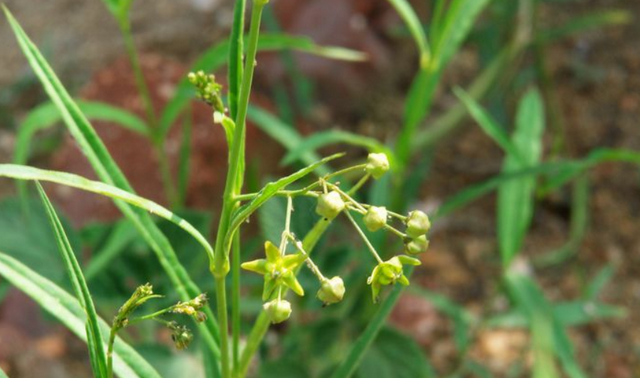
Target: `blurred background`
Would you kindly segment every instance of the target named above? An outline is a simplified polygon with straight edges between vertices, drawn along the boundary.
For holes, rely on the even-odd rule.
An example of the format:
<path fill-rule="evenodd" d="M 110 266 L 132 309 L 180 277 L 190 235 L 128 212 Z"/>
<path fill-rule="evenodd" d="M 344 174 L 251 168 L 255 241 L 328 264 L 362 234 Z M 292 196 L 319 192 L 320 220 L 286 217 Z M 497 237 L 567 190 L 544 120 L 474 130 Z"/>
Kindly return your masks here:
<path fill-rule="evenodd" d="M 395 142 L 403 131 L 409 90 L 419 71 L 419 56 L 411 34 L 394 8 L 385 0 L 272 0 L 264 16 L 263 32 L 308 37 L 318 45 L 343 47 L 366 54 L 366 62 L 343 61 L 286 49 L 259 53 L 252 103 L 273 118 L 250 117 L 248 136 L 248 191 L 302 164 L 281 159 L 309 136 L 344 131 L 377 139 L 407 159 L 386 196 L 402 208 L 419 208 L 436 218 L 430 235 L 431 245 L 411 279 L 416 288 L 404 293 L 357 375 L 363 377 L 419 377 L 410 366 L 425 363 L 436 377 L 531 377 L 537 348 L 535 331 L 527 321 L 526 307 L 504 281 L 497 226 L 502 218 L 495 190 L 473 196 L 468 188 L 502 178 L 506 154 L 469 115 L 452 88 L 465 88 L 509 136 L 518 125 L 518 106 L 529 89 L 536 87 L 544 106 L 540 163 L 591 160 L 588 171 L 544 174 L 532 194 L 533 211 L 514 264 L 535 282 L 556 334 L 549 352 L 558 375 L 620 378 L 640 376 L 640 177 L 637 158 L 598 160 L 601 148 L 640 151 L 640 2 L 624 0 L 491 0 L 474 20 L 464 43 L 445 65 L 412 140 L 410 153 Z M 99 117 L 92 123 L 138 193 L 175 209 L 207 234 L 216 225 L 226 168 L 226 145 L 222 129 L 212 125 L 209 108 L 195 101 L 183 115 L 173 119 L 160 155 L 148 138 Z M 74 98 L 106 103 L 145 118 L 145 111 L 118 24 L 100 0 L 4 1 L 45 56 Z M 320 262 L 328 272 L 350 271 L 356 294 L 346 307 L 323 310 L 306 298 L 296 305 L 303 309 L 294 323 L 271 329 L 253 374 L 262 377 L 323 377 L 338 361 L 374 310 L 364 280 L 370 261 L 348 231 L 334 229 L 322 244 Z M 108 199 L 53 185 L 46 187 L 66 224 L 103 318 L 109 319 L 137 285 L 150 281 L 171 300 L 176 298 L 153 253 L 135 234 L 121 234 L 126 225 Z M 232 21 L 232 0 L 135 0 L 130 13 L 131 31 L 154 108 L 160 113 L 174 97 L 179 84 L 202 54 L 226 40 Z M 30 165 L 96 177 L 62 124 L 51 121 L 52 127 L 29 127 L 42 130 L 21 136 L 19 131 L 32 124 L 48 123 L 32 115 L 48 99 L 19 49 L 7 21 L 0 21 L 0 163 L 22 160 Z M 24 295 L 0 278 L 0 366 L 12 377 L 83 377 L 91 375 L 85 345 Z M 25 217 L 14 181 L 0 181 L 0 251 L 10 254 L 63 287 L 70 287 L 42 209 L 34 200 L 32 217 Z M 143 325 L 126 336 L 166 376 L 201 376 L 199 348 L 178 352 L 171 347 L 168 333 Z M 259 253 L 263 239 L 280 233 L 284 204 L 274 200 L 251 226 L 242 252 L 246 259 Z M 160 222 L 185 265 L 203 287 L 211 287 L 198 246 L 174 227 Z M 411 5 L 428 32 L 437 6 L 432 1 L 412 0 Z M 179 196 L 168 194 L 162 174 L 163 159 L 174 178 L 187 171 Z M 347 151 L 354 162 L 366 157 L 366 150 L 346 143 L 325 144 L 318 152 Z M 297 204 L 300 229 L 313 221 L 313 203 Z M 249 322 L 260 309 L 260 301 L 247 300 L 242 313 Z M 250 293 L 261 281 L 247 275 L 245 293 Z M 382 192 L 370 189 L 363 197 L 373 202 Z M 225 83 L 226 67 L 214 71 Z"/>

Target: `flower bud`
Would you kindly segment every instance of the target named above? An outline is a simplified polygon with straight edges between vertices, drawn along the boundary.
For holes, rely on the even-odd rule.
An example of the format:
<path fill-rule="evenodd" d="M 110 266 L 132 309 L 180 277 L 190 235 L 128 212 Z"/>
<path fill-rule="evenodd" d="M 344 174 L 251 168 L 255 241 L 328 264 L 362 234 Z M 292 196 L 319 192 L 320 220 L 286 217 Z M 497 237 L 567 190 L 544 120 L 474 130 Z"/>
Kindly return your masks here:
<path fill-rule="evenodd" d="M 336 276 L 330 279 L 326 279 L 321 283 L 321 287 L 317 293 L 317 297 L 326 305 L 333 304 L 342 301 L 345 291 L 344 282 L 340 277 Z"/>
<path fill-rule="evenodd" d="M 427 250 L 429 246 L 429 241 L 426 237 L 426 235 L 422 235 L 416 238 L 415 238 L 405 245 L 405 251 L 410 255 L 415 255 L 423 252 Z"/>
<path fill-rule="evenodd" d="M 366 172 L 372 175 L 376 179 L 378 179 L 384 175 L 388 171 L 390 167 L 388 159 L 385 153 L 370 153 L 367 160 L 367 164 L 365 168 Z"/>
<path fill-rule="evenodd" d="M 271 301 L 264 304 L 263 307 L 270 319 L 273 324 L 281 323 L 289 318 L 292 311 L 290 302 L 286 300 L 279 299 L 275 299 Z"/>
<path fill-rule="evenodd" d="M 318 202 L 316 208 L 316 213 L 325 218 L 330 219 L 334 218 L 345 208 L 345 204 L 342 198 L 339 193 L 335 191 L 331 191 L 331 192 L 323 194 L 318 198 Z"/>
<path fill-rule="evenodd" d="M 369 231 L 373 232 L 378 230 L 386 225 L 387 219 L 387 211 L 385 207 L 379 207 L 371 206 L 363 218 L 365 225 Z"/>
<path fill-rule="evenodd" d="M 410 212 L 406 224 L 407 224 L 407 228 L 406 232 L 410 237 L 415 238 L 425 234 L 430 230 L 431 224 L 427 214 L 418 210 Z"/>

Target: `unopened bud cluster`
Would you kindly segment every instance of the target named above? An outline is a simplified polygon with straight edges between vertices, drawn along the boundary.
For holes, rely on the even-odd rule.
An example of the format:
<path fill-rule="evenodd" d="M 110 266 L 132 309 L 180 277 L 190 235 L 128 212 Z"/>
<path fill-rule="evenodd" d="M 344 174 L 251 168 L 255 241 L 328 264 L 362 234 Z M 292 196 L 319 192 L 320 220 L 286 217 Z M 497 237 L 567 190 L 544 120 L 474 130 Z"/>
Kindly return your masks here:
<path fill-rule="evenodd" d="M 196 74 L 192 72 L 188 74 L 188 81 L 196 88 L 197 92 L 196 94 L 198 98 L 204 101 L 212 107 L 216 112 L 225 113 L 225 108 L 221 96 L 221 92 L 222 86 L 216 82 L 215 76 L 212 74 L 206 74 L 202 71 L 198 71 Z"/>

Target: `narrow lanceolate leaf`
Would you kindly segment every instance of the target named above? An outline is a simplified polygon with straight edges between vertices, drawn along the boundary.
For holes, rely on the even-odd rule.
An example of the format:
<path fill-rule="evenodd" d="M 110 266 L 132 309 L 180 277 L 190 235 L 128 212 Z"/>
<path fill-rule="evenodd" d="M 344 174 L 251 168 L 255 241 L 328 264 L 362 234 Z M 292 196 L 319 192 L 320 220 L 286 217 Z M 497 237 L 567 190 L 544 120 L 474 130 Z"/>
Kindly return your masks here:
<path fill-rule="evenodd" d="M 420 61 L 421 65 L 426 65 L 429 57 L 429 48 L 426 35 L 419 19 L 415 12 L 407 0 L 388 0 L 405 23 L 415 41 L 417 47 L 420 54 Z"/>
<path fill-rule="evenodd" d="M 263 204 L 287 186 L 311 173 L 320 166 L 345 155 L 342 153 L 338 153 L 327 157 L 292 174 L 276 181 L 268 184 L 262 189 L 252 201 L 241 207 L 237 210 L 233 216 L 229 234 L 225 238 L 226 245 L 230 245 L 232 236 L 239 227 L 245 221 Z"/>
<path fill-rule="evenodd" d="M 65 124 L 92 166 L 100 180 L 130 193 L 134 192 L 127 180 L 86 118 L 64 87 L 42 55 L 9 11 L 3 8 L 18 42 L 30 65 L 41 82 L 47 94 L 58 109 Z M 187 301 L 203 292 L 191 279 L 177 257 L 169 241 L 156 225 L 150 215 L 143 210 L 137 209 L 118 199 L 114 201 L 116 205 L 133 224 L 138 231 L 156 254 L 160 263 L 179 295 L 181 300 Z M 207 344 L 214 356 L 219 356 L 219 349 L 217 341 L 219 331 L 213 314 L 210 309 L 206 307 L 207 320 L 203 323 L 198 323 Z"/>
<path fill-rule="evenodd" d="M 366 148 L 371 152 L 384 152 L 389 158 L 393 166 L 394 154 L 390 149 L 375 139 L 363 136 L 349 132 L 340 130 L 329 130 L 327 131 L 315 133 L 300 143 L 295 149 L 290 151 L 282 160 L 282 164 L 288 165 L 299 159 L 305 154 L 331 144 L 342 143 Z"/>
<path fill-rule="evenodd" d="M 61 222 L 41 185 L 37 182 L 37 187 L 53 229 L 56 243 L 65 263 L 66 269 L 78 300 L 86 313 L 86 332 L 87 340 L 90 350 L 91 361 L 95 376 L 102 377 L 107 377 L 107 361 L 103 342 L 103 338 L 98 325 L 98 318 L 94 304 L 79 264 L 72 249 Z"/>
<path fill-rule="evenodd" d="M 86 313 L 78 300 L 55 284 L 36 273 L 28 267 L 0 251 L 0 275 L 10 283 L 37 302 L 44 310 L 51 314 L 82 340 L 86 341 L 85 325 Z M 118 337 L 114 347 L 114 369 L 117 375 L 122 378 L 160 378 L 160 376 L 150 364 L 145 360 L 130 346 Z M 103 319 L 97 319 L 103 335 L 108 335 L 110 327 Z"/>
<path fill-rule="evenodd" d="M 500 127 L 496 121 L 470 96 L 466 92 L 460 88 L 455 88 L 454 92 L 466 107 L 469 113 L 485 133 L 495 141 L 508 155 L 512 155 L 520 159 L 520 154 L 514 144 L 510 141 L 508 136 L 502 127 Z"/>
<path fill-rule="evenodd" d="M 63 172 L 44 170 L 27 166 L 8 164 L 0 164 L 0 177 L 5 177 L 22 180 L 35 180 L 52 182 L 102 195 L 123 201 L 129 204 L 157 215 L 175 224 L 193 236 L 203 247 L 211 259 L 213 257 L 213 252 L 212 248 L 201 233 L 187 221 L 160 205 L 154 202 L 113 186 L 97 181 L 93 181 L 77 175 Z"/>
<path fill-rule="evenodd" d="M 532 218 L 534 203 L 533 197 L 536 184 L 536 176 L 530 176 L 506 182 L 500 185 L 498 193 L 498 239 L 500 252 L 504 266 L 507 266 L 519 251 L 523 240 Z M 529 90 L 521 101 L 517 113 L 516 128 L 512 137 L 512 142 L 519 153 L 519 157 L 509 153 L 505 159 L 503 167 L 503 174 L 537 166 L 540 160 L 542 148 L 542 135 L 544 128 L 544 112 L 541 98 L 537 90 Z"/>

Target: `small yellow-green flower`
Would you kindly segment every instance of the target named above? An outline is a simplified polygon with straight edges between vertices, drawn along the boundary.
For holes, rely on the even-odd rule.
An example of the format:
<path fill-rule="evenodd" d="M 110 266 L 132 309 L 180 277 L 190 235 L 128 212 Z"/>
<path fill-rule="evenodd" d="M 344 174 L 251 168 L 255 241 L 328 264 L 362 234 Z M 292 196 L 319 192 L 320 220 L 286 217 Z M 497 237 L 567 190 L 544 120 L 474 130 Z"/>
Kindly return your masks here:
<path fill-rule="evenodd" d="M 384 262 L 377 265 L 368 279 L 367 282 L 372 287 L 372 297 L 375 304 L 377 302 L 382 285 L 391 285 L 397 282 L 406 287 L 410 282 L 403 272 L 403 265 L 412 265 L 416 266 L 421 264 L 418 259 L 404 255 L 396 256 Z"/>
<path fill-rule="evenodd" d="M 281 254 L 280 250 L 268 240 L 265 244 L 266 259 L 260 259 L 243 263 L 242 268 L 259 274 L 264 275 L 264 279 L 263 300 L 268 300 L 273 294 L 278 287 L 286 286 L 300 296 L 304 296 L 304 291 L 297 279 L 295 275 L 295 271 L 306 259 L 306 255 L 300 253 L 285 255 Z"/>

